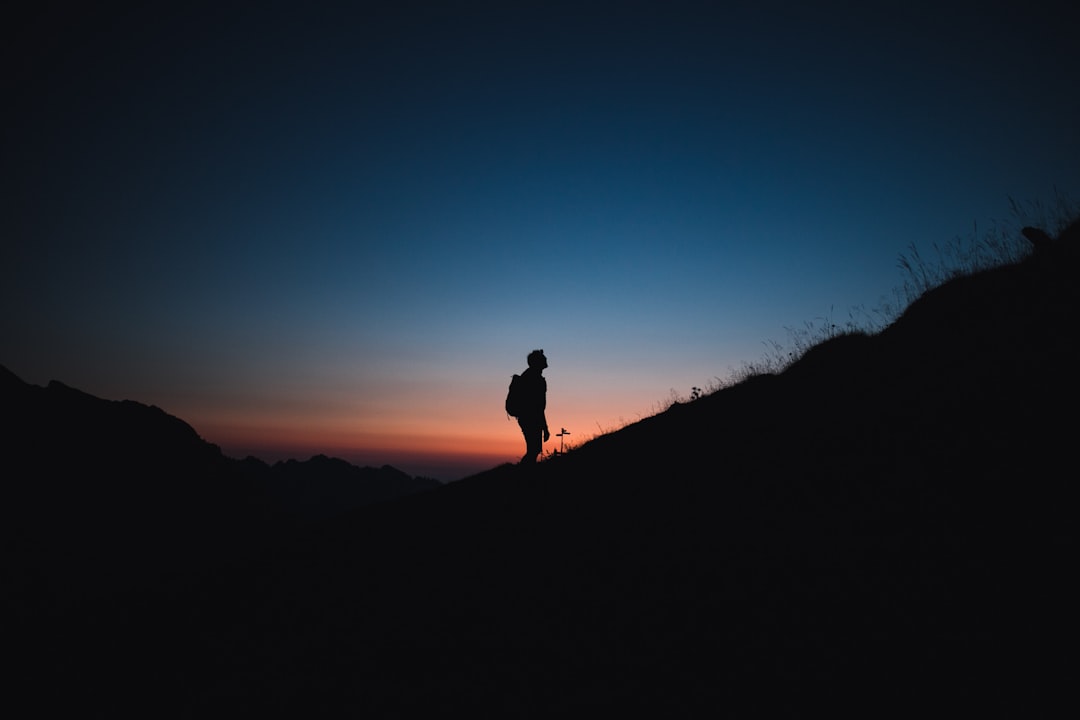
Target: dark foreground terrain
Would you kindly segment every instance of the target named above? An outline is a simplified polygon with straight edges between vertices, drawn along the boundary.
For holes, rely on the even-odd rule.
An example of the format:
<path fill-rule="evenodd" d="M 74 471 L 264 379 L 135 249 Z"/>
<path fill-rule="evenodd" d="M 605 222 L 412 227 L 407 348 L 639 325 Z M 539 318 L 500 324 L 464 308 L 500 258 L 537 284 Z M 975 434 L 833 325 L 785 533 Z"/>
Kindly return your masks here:
<path fill-rule="evenodd" d="M 1075 471 L 1080 252 L 1055 242 L 1020 263 L 953 280 L 921 297 L 893 325 L 875 336 L 845 335 L 821 344 L 781 375 L 758 377 L 632 425 L 529 470 L 512 465 L 290 531 L 265 527 L 237 488 L 198 477 L 184 510 L 230 552 L 202 551 L 184 564 L 184 548 L 137 555 L 108 582 L 78 574 L 33 582 L 32 547 L 15 546 L 22 580 L 8 596 L 10 698 L 28 696 L 42 713 L 62 706 L 86 714 L 132 711 L 146 717 L 246 715 L 405 717 L 471 711 L 494 717 L 551 717 L 601 711 L 670 716 L 974 716 L 990 712 L 1040 718 L 1075 711 L 1077 492 Z M 169 545 L 154 533 L 155 508 L 147 507 L 142 527 L 110 540 L 116 547 Z M 77 555 L 81 537 L 59 530 L 50 547 Z M 235 525 L 207 520 L 205 505 L 245 519 Z M 87 466 L 84 480 L 108 487 L 109 475 Z M 79 533 L 94 536 L 93 523 L 79 522 Z M 4 452 L 10 468 L 19 447 Z M 74 518 L 81 508 L 59 503 Z"/>

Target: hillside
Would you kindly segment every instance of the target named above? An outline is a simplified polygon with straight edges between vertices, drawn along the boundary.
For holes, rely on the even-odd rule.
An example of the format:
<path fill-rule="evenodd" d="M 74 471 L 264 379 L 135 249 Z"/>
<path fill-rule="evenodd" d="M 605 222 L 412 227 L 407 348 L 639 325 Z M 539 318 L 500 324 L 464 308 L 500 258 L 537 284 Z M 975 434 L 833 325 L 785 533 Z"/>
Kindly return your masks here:
<path fill-rule="evenodd" d="M 660 715 L 974 715 L 989 712 L 1038 716 L 1073 700 L 1077 489 L 1071 465 L 1074 423 L 1062 418 L 1078 402 L 1077 347 L 1072 335 L 1080 310 L 1075 223 L 1060 239 L 1016 264 L 957 278 L 925 294 L 879 335 L 843 335 L 817 346 L 782 374 L 756 377 L 611 433 L 536 468 L 503 466 L 461 481 L 330 519 L 255 559 L 239 558 L 225 570 L 145 585 L 103 604 L 34 613 L 23 607 L 22 679 L 45 707 L 74 698 L 96 709 L 187 716 L 246 714 L 412 716 L 470 711 L 501 717 L 553 717 L 597 711 Z"/>
<path fill-rule="evenodd" d="M 107 401 L 53 380 L 47 387 L 32 386 L 0 366 L 0 392 L 4 458 L 6 462 L 3 523 L 10 539 L 8 598 L 30 592 L 64 604 L 157 582 L 255 553 L 299 528 L 341 512 L 439 486 L 438 481 L 412 477 L 391 467 L 363 468 L 326 456 L 268 464 L 252 457 L 241 460 L 225 457 L 217 446 L 203 440 L 189 424 L 157 408 L 133 401 Z"/>

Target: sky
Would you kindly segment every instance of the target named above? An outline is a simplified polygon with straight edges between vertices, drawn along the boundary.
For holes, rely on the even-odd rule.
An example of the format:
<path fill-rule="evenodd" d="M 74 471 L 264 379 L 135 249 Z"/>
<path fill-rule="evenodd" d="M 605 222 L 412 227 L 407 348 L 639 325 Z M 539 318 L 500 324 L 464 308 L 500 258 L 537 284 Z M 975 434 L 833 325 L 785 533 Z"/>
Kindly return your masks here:
<path fill-rule="evenodd" d="M 520 457 L 525 443 L 502 409 L 509 380 L 535 347 L 548 355 L 548 421 L 554 436 L 544 449 L 576 444 L 654 413 L 696 388 L 712 388 L 791 339 L 794 328 L 879 320 L 903 283 L 898 257 L 1011 221 L 1010 205 L 1080 198 L 1080 59 L 1066 3 L 556 2 L 226 3 L 34 4 L 30 17 L 3 30 L 0 364 L 34 385 L 55 379 L 100 397 L 153 404 L 186 421 L 229 456 L 277 460 L 324 454 L 449 481 Z"/>

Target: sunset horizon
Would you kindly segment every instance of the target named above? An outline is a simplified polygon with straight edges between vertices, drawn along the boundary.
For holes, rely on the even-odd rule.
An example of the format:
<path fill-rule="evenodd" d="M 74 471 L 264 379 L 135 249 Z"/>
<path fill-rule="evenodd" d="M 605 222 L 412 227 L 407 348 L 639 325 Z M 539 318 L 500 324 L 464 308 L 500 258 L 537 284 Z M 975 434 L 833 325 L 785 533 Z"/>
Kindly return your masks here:
<path fill-rule="evenodd" d="M 322 454 L 450 481 L 522 457 L 522 434 L 502 410 L 508 383 L 534 347 L 548 352 L 548 421 L 573 446 L 653 414 L 695 390 L 721 385 L 809 330 L 876 326 L 904 303 L 899 257 L 915 247 L 931 265 L 952 241 L 1014 233 L 1020 223 L 1051 220 L 1058 198 L 1080 199 L 1080 100 L 1065 89 L 1078 72 L 1065 5 L 1051 2 L 1015 9 L 944 3 L 877 8 L 858 3 L 730 6 L 678 1 L 667 3 L 460 3 L 330 4 L 155 8 L 118 5 L 28 9 L 3 51 L 8 74 L 3 159 L 0 362 L 29 384 L 57 380 L 98 397 L 157 405 L 229 454 L 273 461 Z"/>

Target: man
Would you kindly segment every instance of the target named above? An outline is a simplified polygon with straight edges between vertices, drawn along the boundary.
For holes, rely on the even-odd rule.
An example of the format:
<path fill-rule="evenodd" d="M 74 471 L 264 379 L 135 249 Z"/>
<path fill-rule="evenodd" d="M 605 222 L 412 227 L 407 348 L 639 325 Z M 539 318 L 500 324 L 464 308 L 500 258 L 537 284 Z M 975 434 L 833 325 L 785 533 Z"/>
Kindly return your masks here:
<path fill-rule="evenodd" d="M 521 410 L 518 415 L 518 424 L 522 431 L 526 444 L 526 451 L 521 460 L 521 464 L 534 464 L 542 451 L 542 444 L 551 438 L 546 418 L 546 380 L 541 373 L 549 366 L 542 350 L 534 350 L 527 357 L 528 368 L 521 374 Z"/>

